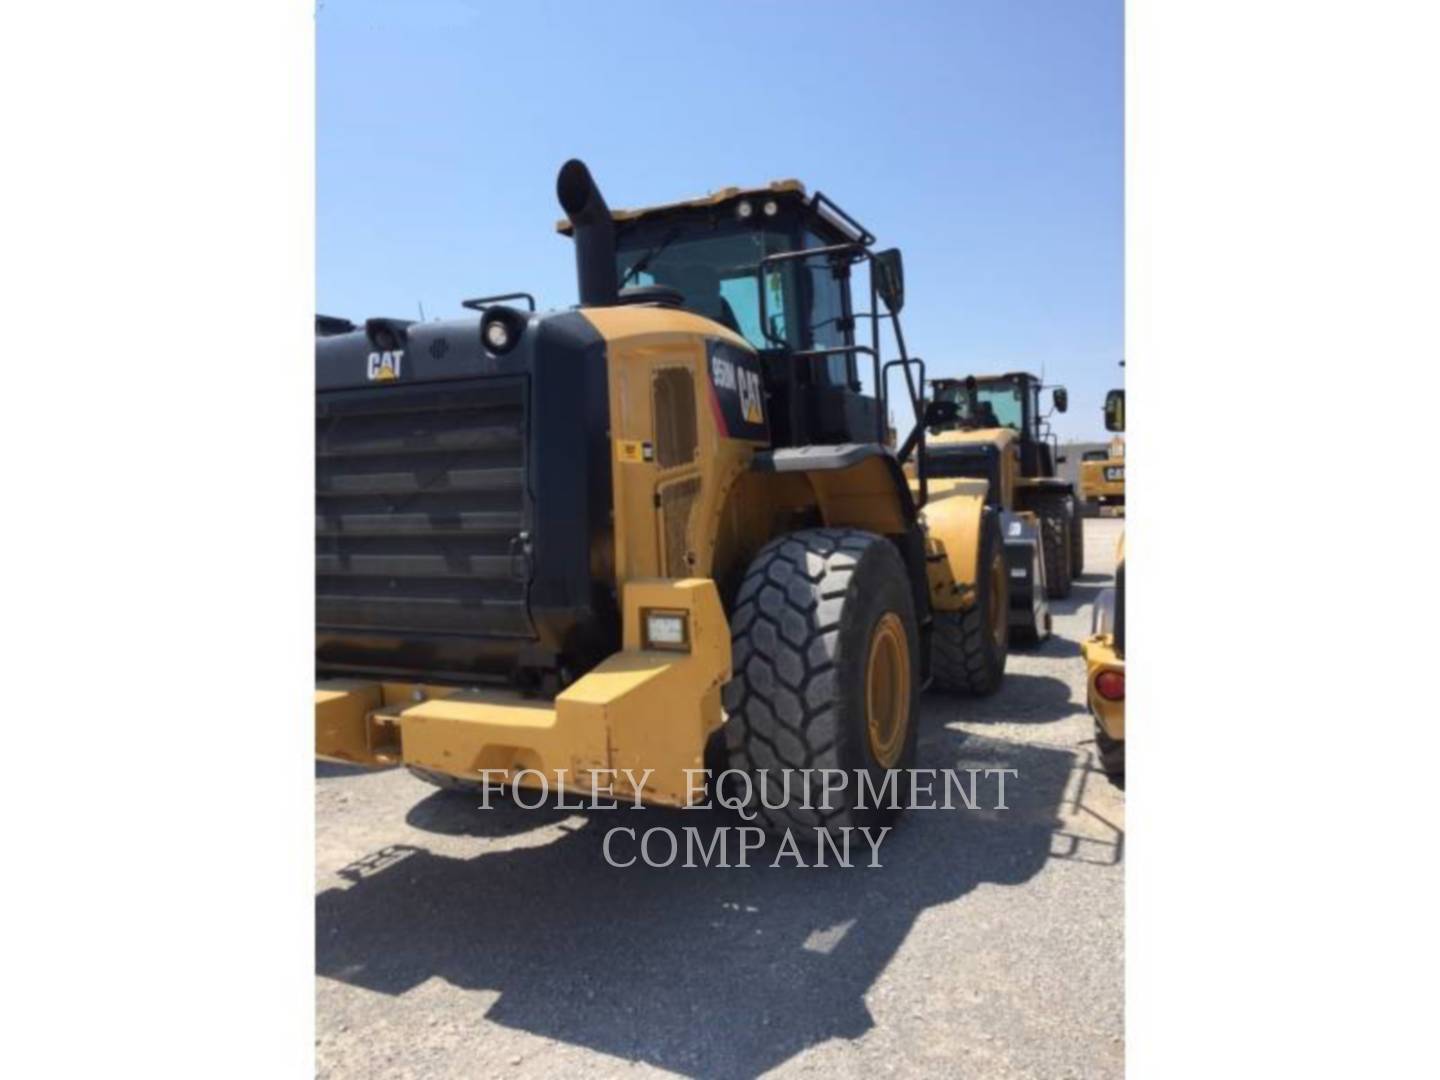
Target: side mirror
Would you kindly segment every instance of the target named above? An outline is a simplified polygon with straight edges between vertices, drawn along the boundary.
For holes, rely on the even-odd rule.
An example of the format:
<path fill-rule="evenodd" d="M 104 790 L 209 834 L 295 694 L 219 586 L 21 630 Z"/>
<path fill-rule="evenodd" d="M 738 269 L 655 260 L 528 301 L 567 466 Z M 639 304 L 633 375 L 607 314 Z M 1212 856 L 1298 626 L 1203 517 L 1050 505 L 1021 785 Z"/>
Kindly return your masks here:
<path fill-rule="evenodd" d="M 1057 455 L 1057 464 L 1066 464 L 1068 461 L 1068 455 L 1061 453 Z"/>
<path fill-rule="evenodd" d="M 1113 432 L 1123 432 L 1125 428 L 1125 391 L 1121 389 L 1109 390 L 1106 396 L 1104 410 L 1105 430 Z"/>
<path fill-rule="evenodd" d="M 1065 387 L 1057 387 L 1052 390 L 1052 402 L 1056 411 L 1063 414 L 1068 410 L 1068 392 Z"/>
<path fill-rule="evenodd" d="M 890 314 L 898 314 L 904 306 L 904 283 L 903 264 L 900 249 L 891 248 L 874 254 L 872 268 L 878 294 Z"/>
<path fill-rule="evenodd" d="M 925 427 L 934 428 L 954 423 L 958 419 L 960 410 L 958 403 L 952 400 L 931 400 L 926 404 L 923 420 Z"/>

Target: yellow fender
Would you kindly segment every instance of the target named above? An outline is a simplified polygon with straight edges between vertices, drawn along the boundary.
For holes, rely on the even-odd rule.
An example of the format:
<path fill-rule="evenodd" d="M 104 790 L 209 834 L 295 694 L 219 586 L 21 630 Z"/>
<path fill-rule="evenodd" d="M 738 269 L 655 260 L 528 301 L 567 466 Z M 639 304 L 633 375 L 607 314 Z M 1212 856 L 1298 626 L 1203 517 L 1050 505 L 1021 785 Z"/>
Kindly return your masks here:
<path fill-rule="evenodd" d="M 974 603 L 980 574 L 979 563 L 982 521 L 988 485 L 984 479 L 962 478 L 928 479 L 928 500 L 920 512 L 926 531 L 927 574 L 932 607 L 938 611 L 967 610 Z"/>

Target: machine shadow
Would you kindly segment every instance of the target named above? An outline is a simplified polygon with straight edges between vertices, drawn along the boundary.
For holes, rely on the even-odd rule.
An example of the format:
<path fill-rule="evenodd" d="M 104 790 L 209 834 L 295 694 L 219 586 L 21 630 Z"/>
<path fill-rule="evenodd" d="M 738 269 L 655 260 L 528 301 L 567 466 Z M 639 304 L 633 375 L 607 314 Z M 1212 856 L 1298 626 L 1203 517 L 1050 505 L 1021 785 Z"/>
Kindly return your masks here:
<path fill-rule="evenodd" d="M 338 762 L 316 759 L 314 777 L 317 779 L 339 778 L 370 774 L 380 771 L 384 771 L 371 766 L 354 765 Z"/>
<path fill-rule="evenodd" d="M 1112 584 L 1113 578 L 1109 575 L 1087 575 L 1087 579 L 1078 579 L 1072 582 L 1069 596 L 1062 599 L 1054 599 L 1050 601 L 1053 614 L 1067 616 L 1076 614 L 1093 602 L 1101 591 Z"/>
<path fill-rule="evenodd" d="M 1070 684 L 1053 676 L 1007 671 L 1000 690 L 988 698 L 974 698 L 933 692 L 922 697 L 921 710 L 926 723 L 960 721 L 967 723 L 1045 724 L 1065 719 L 1086 709 L 1083 700 L 1075 700 Z M 1036 655 L 1037 649 L 1026 655 Z"/>
<path fill-rule="evenodd" d="M 694 829 L 708 842 L 725 819 L 711 811 L 616 811 L 567 820 L 550 842 L 459 859 L 408 846 L 384 849 L 341 873 L 349 883 L 317 896 L 317 970 L 323 976 L 395 996 L 437 976 L 461 988 L 499 991 L 485 1017 L 509 1027 L 692 1076 L 754 1076 L 827 1039 L 860 1037 L 874 1024 L 863 998 L 925 909 L 966 895 L 979 884 L 1019 885 L 1041 870 L 1063 830 L 1059 810 L 1073 769 L 1084 767 L 1070 751 L 990 740 L 931 723 L 923 730 L 919 759 L 924 768 L 1018 769 L 1006 779 L 1005 810 L 995 809 L 995 782 L 981 777 L 979 809 L 911 811 L 882 843 L 880 868 L 868 868 L 869 848 L 857 835 L 852 869 L 771 868 L 774 845 L 750 855 L 750 868 L 613 867 L 602 856 L 602 838 L 612 827 Z M 480 810 L 471 798 L 439 792 L 415 806 L 410 824 L 451 836 L 526 829 L 523 810 Z"/>

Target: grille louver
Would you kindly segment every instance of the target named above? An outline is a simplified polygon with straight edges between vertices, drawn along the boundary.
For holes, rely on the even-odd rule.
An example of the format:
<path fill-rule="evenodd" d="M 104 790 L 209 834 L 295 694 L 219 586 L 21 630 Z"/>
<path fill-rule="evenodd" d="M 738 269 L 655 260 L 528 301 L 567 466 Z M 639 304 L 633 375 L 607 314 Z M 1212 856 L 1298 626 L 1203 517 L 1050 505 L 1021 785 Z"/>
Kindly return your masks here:
<path fill-rule="evenodd" d="M 317 561 L 316 598 L 321 658 L 333 666 L 347 666 L 346 652 L 360 635 L 388 639 L 460 634 L 493 637 L 528 637 L 534 635 L 526 607 L 525 381 L 520 377 L 477 380 L 462 384 L 398 387 L 344 392 L 317 397 L 316 462 Z M 334 644 L 323 643 L 333 631 Z"/>

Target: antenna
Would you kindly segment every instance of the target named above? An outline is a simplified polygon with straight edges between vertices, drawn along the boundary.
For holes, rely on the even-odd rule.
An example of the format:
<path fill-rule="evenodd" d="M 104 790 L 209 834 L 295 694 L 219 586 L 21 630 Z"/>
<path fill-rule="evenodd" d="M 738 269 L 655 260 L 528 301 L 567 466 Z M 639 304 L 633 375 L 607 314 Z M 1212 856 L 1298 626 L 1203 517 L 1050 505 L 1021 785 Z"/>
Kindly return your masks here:
<path fill-rule="evenodd" d="M 423 307 L 423 302 L 417 299 L 417 307 L 419 311 L 419 320 L 422 324 L 425 320 L 425 315 Z"/>

